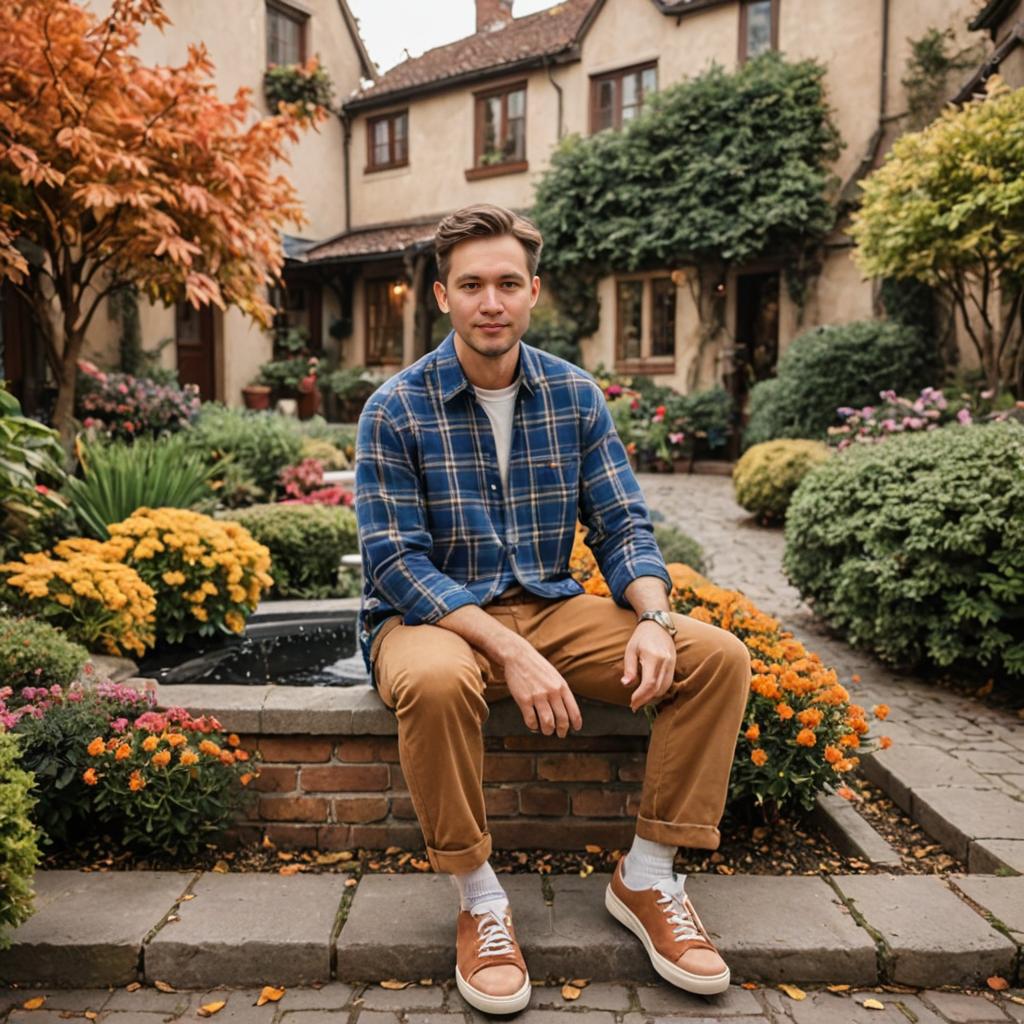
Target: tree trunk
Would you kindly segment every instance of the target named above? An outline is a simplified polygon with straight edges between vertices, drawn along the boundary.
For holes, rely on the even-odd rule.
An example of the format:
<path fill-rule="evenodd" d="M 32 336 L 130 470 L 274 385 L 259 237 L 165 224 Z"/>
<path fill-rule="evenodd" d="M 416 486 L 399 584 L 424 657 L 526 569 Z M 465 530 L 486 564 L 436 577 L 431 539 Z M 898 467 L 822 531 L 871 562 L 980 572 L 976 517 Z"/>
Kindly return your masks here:
<path fill-rule="evenodd" d="M 84 331 L 73 331 L 65 334 L 58 393 L 53 416 L 53 424 L 60 436 L 61 442 L 70 457 L 73 453 L 74 435 L 73 415 L 75 403 L 77 376 L 77 364 L 84 342 Z"/>

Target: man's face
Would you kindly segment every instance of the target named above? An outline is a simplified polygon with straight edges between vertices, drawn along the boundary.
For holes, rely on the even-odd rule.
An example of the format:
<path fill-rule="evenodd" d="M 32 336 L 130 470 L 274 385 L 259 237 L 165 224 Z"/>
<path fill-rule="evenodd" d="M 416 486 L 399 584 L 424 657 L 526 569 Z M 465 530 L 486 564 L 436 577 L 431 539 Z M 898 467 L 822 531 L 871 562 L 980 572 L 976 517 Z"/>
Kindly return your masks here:
<path fill-rule="evenodd" d="M 513 235 L 465 240 L 451 251 L 447 286 L 435 281 L 434 292 L 441 311 L 449 314 L 456 333 L 470 349 L 484 357 L 498 358 L 514 347 L 528 328 L 531 310 L 539 297 L 540 279 L 530 275 L 523 246 Z"/>

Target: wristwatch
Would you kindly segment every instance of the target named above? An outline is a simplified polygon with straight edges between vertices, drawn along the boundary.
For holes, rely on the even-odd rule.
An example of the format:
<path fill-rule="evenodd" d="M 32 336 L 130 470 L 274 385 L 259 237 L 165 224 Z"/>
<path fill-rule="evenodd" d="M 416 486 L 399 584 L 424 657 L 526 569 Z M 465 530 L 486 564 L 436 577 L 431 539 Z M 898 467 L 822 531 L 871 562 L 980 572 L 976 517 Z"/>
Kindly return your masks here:
<path fill-rule="evenodd" d="M 660 609 L 655 610 L 647 610 L 639 615 L 638 621 L 643 621 L 650 620 L 655 622 L 667 631 L 673 638 L 676 634 L 677 630 L 669 613 Z"/>

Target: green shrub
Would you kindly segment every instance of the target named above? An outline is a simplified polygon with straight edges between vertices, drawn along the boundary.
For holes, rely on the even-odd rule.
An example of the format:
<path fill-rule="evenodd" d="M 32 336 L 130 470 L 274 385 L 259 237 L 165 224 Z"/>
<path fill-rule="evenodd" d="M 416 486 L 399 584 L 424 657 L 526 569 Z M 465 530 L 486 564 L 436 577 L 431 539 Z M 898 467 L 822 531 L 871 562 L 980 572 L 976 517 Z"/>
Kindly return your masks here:
<path fill-rule="evenodd" d="M 884 661 L 908 667 L 928 665 L 1024 678 L 1024 429 L 1015 421 L 979 426 L 952 425 L 935 431 L 895 436 L 878 445 L 853 446 L 807 475 L 792 497 L 786 523 L 785 572 L 803 596 L 813 598 L 815 610 L 844 633 L 850 642 L 873 649 Z"/>
<path fill-rule="evenodd" d="M 65 688 L 78 677 L 89 656 L 86 648 L 70 641 L 62 631 L 44 622 L 29 618 L 16 618 L 0 614 L 0 682 L 16 691 L 27 685 L 47 687 L 57 684 Z"/>
<path fill-rule="evenodd" d="M 280 599 L 289 598 L 319 598 L 339 596 L 338 574 L 341 556 L 358 551 L 358 535 L 355 515 L 349 507 L 280 503 L 257 506 L 224 514 L 243 525 L 257 541 L 271 550 L 271 574 L 275 582 L 269 597 Z"/>
<path fill-rule="evenodd" d="M 302 435 L 297 420 L 269 412 L 229 409 L 216 403 L 205 403 L 192 429 L 185 435 L 194 449 L 200 451 L 207 462 L 214 463 L 230 455 L 233 461 L 262 493 L 268 497 L 273 496 L 281 468 L 299 461 Z"/>
<path fill-rule="evenodd" d="M 347 470 L 351 468 L 349 460 L 344 451 L 325 439 L 304 437 L 302 441 L 301 458 L 303 460 L 312 458 L 322 463 L 324 470 Z"/>
<path fill-rule="evenodd" d="M 735 465 L 733 472 L 734 489 L 737 502 L 765 523 L 783 521 L 793 493 L 806 474 L 828 458 L 828 448 L 823 442 L 807 440 L 792 439 L 763 442 L 748 449 Z"/>
<path fill-rule="evenodd" d="M 30 816 L 34 802 L 29 792 L 33 784 L 33 776 L 18 766 L 18 744 L 16 738 L 0 726 L 0 950 L 8 949 L 12 943 L 6 929 L 13 929 L 30 917 L 33 911 L 33 896 L 32 883 L 35 867 L 39 858 L 37 829 L 33 826 Z"/>
<path fill-rule="evenodd" d="M 776 378 L 756 384 L 750 394 L 750 418 L 744 433 L 744 447 L 779 438 L 824 439 L 836 419 L 836 409 L 841 406 L 864 406 L 876 403 L 882 390 L 893 389 L 898 393 L 915 392 L 934 379 L 936 368 L 935 342 L 915 330 L 894 322 L 863 321 L 844 325 L 817 327 L 794 340 L 779 361 Z"/>
<path fill-rule="evenodd" d="M 536 308 L 531 312 L 530 325 L 524 339 L 528 344 L 566 360 L 577 365 L 581 365 L 580 340 L 580 332 L 575 321 L 559 313 L 557 309 L 545 306 Z"/>
<path fill-rule="evenodd" d="M 68 480 L 66 491 L 74 515 L 86 534 L 96 539 L 105 540 L 110 537 L 108 525 L 126 520 L 141 507 L 197 509 L 210 508 L 215 502 L 215 494 L 211 485 L 219 467 L 209 465 L 198 452 L 191 450 L 185 434 L 173 434 L 153 439 L 144 436 L 131 443 L 116 442 L 83 444 L 79 448 L 83 477 Z"/>
<path fill-rule="evenodd" d="M 682 563 L 702 574 L 706 571 L 703 550 L 700 544 L 675 526 L 654 525 L 654 536 L 666 563 Z"/>

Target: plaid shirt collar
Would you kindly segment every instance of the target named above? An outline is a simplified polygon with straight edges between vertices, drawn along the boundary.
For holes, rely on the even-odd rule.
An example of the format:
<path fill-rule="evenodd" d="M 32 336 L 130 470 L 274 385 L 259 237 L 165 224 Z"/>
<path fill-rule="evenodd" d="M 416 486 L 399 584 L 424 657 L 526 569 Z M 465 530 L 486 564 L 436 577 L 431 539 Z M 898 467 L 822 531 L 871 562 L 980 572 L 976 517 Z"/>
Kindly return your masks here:
<path fill-rule="evenodd" d="M 443 402 L 447 402 L 470 386 L 470 384 L 458 359 L 455 346 L 455 333 L 453 329 L 436 350 L 435 367 L 437 381 Z M 535 393 L 542 371 L 534 352 L 525 345 L 520 344 L 519 368 L 521 375 L 521 382 L 531 395 Z"/>

